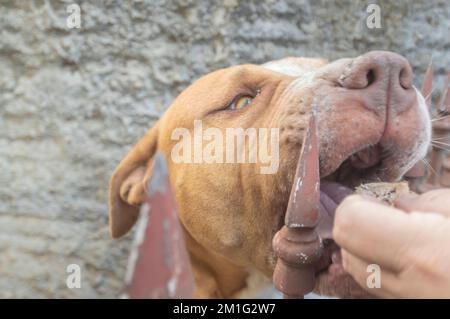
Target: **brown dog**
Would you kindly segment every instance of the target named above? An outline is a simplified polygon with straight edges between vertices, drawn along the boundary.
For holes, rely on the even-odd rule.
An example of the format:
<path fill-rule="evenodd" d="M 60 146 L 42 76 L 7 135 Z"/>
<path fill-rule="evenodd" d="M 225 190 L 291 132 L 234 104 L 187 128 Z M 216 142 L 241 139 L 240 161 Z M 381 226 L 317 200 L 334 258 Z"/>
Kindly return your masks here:
<path fill-rule="evenodd" d="M 312 109 L 316 109 L 319 123 L 321 191 L 323 221 L 320 232 L 325 245 L 330 252 L 317 270 L 318 277 L 316 291 L 323 294 L 345 297 L 360 295 L 360 291 L 344 272 L 340 264 L 338 251 L 330 237 L 334 210 L 346 188 L 370 181 L 396 181 L 425 154 L 430 140 L 430 120 L 423 98 L 412 85 L 412 71 L 406 59 L 391 52 L 371 52 L 353 59 L 343 59 L 330 63 L 320 59 L 289 58 L 261 65 L 241 65 L 219 70 L 202 77 L 181 93 L 160 119 L 125 157 L 115 171 L 110 184 L 110 230 L 114 239 L 123 235 L 135 224 L 152 170 L 152 158 L 157 150 L 163 152 L 168 161 L 170 177 L 186 239 L 197 287 L 196 297 L 235 297 L 247 287 L 249 274 L 256 270 L 270 279 L 274 268 L 275 259 L 272 247 L 272 238 L 282 225 L 305 127 Z M 257 160 L 253 162 L 223 163 L 213 156 L 217 160 L 182 162 L 173 158 L 180 138 L 174 138 L 174 132 L 180 128 L 193 133 L 196 120 L 201 120 L 202 130 L 213 127 L 222 133 L 228 128 L 279 129 L 279 162 L 272 166 L 273 171 L 262 173 L 265 164 Z M 183 158 L 191 159 L 192 155 L 184 149 Z M 243 150 L 254 148 L 249 141 Z M 194 138 L 192 145 L 197 148 L 198 141 Z"/>

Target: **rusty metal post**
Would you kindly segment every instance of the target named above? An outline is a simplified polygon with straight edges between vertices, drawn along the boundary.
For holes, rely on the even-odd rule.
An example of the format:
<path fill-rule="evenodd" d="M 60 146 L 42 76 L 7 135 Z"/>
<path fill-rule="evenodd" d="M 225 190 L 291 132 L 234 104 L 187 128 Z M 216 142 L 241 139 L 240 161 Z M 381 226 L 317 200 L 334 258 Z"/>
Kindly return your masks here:
<path fill-rule="evenodd" d="M 430 114 L 432 114 L 432 105 L 431 101 L 432 101 L 433 81 L 433 66 L 432 62 L 430 62 L 425 73 L 423 82 L 421 90 L 421 92 L 425 99 L 425 101 L 430 111 Z"/>
<path fill-rule="evenodd" d="M 449 74 L 444 88 L 441 94 L 440 102 L 436 108 L 435 117 L 432 124 L 433 132 L 433 146 L 430 154 L 429 155 L 429 162 L 434 171 L 429 173 L 427 183 L 433 186 L 441 186 L 442 173 L 446 169 L 444 165 L 445 160 L 448 155 L 446 149 L 450 148 L 444 143 L 449 143 L 450 139 L 450 90 L 448 90 L 450 73 Z"/>
<path fill-rule="evenodd" d="M 320 190 L 320 183 L 318 139 L 316 116 L 314 111 L 310 118 L 308 127 L 299 158 L 285 218 L 285 225 L 276 234 L 273 239 L 273 246 L 275 253 L 278 257 L 273 276 L 273 281 L 276 288 L 283 293 L 285 298 L 301 298 L 314 289 L 315 281 L 315 265 L 321 257 L 322 245 L 315 229 L 319 220 Z"/>
<path fill-rule="evenodd" d="M 404 176 L 408 179 L 410 188 L 414 191 L 420 193 L 423 191 L 424 180 L 427 175 L 424 163 L 422 161 L 418 161 Z M 425 73 L 423 82 L 421 90 L 421 93 L 424 98 L 429 111 L 430 116 L 433 116 L 433 112 L 432 103 L 431 97 L 433 89 L 433 66 L 431 61 Z"/>
<path fill-rule="evenodd" d="M 438 106 L 438 110 L 444 113 L 450 113 L 450 72 L 449 72 L 446 79 L 443 90 L 441 94 L 440 100 Z"/>
<path fill-rule="evenodd" d="M 433 82 L 433 68 L 430 62 L 424 77 L 424 81 L 421 92 L 425 99 L 430 111 L 432 118 L 432 137 L 433 141 L 432 146 L 427 156 L 428 168 L 426 172 L 423 162 L 419 162 L 409 171 L 405 175 L 409 180 L 410 186 L 412 190 L 418 193 L 422 193 L 435 188 L 450 186 L 450 156 L 448 151 L 450 144 L 450 91 L 449 87 L 450 81 L 450 72 L 448 75 L 439 102 L 434 109 L 431 98 Z"/>
<path fill-rule="evenodd" d="M 450 169 L 449 165 L 450 161 L 449 151 L 450 147 L 450 73 L 449 73 L 446 80 L 445 85 L 442 91 L 440 100 L 437 108 L 438 118 L 433 121 L 433 151 L 430 163 L 439 169 L 440 175 L 437 182 L 442 186 L 450 186 Z"/>
<path fill-rule="evenodd" d="M 142 206 L 134 240 L 129 258 L 125 281 L 126 285 L 124 297 L 131 298 L 189 298 L 193 297 L 194 283 L 189 258 L 185 246 L 182 229 L 179 221 L 174 198 L 170 185 L 166 161 L 163 154 L 159 153 L 155 156 L 152 177 L 148 185 L 148 193 L 145 202 Z"/>
<path fill-rule="evenodd" d="M 450 188 L 450 157 L 449 155 L 443 164 L 443 170 L 441 178 L 441 186 L 444 187 Z"/>

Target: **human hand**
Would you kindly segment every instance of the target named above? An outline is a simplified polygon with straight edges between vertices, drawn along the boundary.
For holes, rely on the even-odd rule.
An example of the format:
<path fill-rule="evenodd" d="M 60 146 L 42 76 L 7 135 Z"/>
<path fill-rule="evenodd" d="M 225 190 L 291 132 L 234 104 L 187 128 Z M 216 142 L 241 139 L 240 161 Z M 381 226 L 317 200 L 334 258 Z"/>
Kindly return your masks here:
<path fill-rule="evenodd" d="M 337 209 L 333 234 L 334 239 L 342 249 L 342 256 L 344 269 L 351 274 L 358 283 L 370 293 L 381 297 L 396 298 L 450 298 L 450 189 L 442 189 L 429 192 L 419 196 L 401 198 L 397 200 L 394 207 L 357 195 L 353 195 L 344 200 Z M 369 274 L 366 269 L 369 264 L 376 264 L 380 266 L 381 272 L 381 288 L 368 288 L 366 281 Z"/>

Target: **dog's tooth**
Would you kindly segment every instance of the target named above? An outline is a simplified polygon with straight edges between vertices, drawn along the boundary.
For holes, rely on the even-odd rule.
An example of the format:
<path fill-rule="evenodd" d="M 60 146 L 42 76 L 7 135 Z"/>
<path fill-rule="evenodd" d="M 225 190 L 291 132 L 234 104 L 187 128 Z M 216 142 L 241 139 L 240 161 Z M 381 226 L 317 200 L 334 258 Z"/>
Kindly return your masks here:
<path fill-rule="evenodd" d="M 356 168 L 366 168 L 370 167 L 374 165 L 379 161 L 380 157 L 380 148 L 378 147 L 370 146 L 354 154 L 349 158 L 352 165 Z"/>
<path fill-rule="evenodd" d="M 364 150 L 363 151 L 358 153 L 357 155 L 359 159 L 362 163 L 366 165 L 370 164 L 371 158 L 372 153 L 370 148 Z"/>

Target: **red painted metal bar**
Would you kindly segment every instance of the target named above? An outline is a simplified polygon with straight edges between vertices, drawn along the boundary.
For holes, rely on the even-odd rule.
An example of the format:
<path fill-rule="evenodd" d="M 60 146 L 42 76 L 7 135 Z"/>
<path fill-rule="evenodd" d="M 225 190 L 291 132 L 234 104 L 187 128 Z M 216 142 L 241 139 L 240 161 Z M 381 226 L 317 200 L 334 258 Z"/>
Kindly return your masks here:
<path fill-rule="evenodd" d="M 142 206 L 127 270 L 126 278 L 125 297 L 132 298 L 189 298 L 193 297 L 194 283 L 189 258 L 185 246 L 182 229 L 179 222 L 174 197 L 170 185 L 166 161 L 163 155 L 158 153 L 155 157 L 152 177 L 148 185 L 148 192 L 146 200 Z"/>
<path fill-rule="evenodd" d="M 438 110 L 445 113 L 450 113 L 450 71 L 447 76 L 441 96 L 438 106 Z"/>
<path fill-rule="evenodd" d="M 410 188 L 416 192 L 420 192 L 423 187 L 423 179 L 427 174 L 424 162 L 419 160 L 404 176 L 409 179 Z M 432 106 L 432 101 L 431 97 L 433 89 L 433 66 L 431 61 L 425 73 L 423 82 L 421 90 L 421 93 L 425 99 L 431 117 L 434 114 Z"/>
<path fill-rule="evenodd" d="M 406 175 L 410 180 L 411 189 L 418 193 L 422 193 L 432 189 L 443 187 L 450 187 L 450 155 L 448 150 L 450 145 L 450 91 L 449 87 L 450 79 L 450 73 L 448 74 L 439 102 L 434 109 L 432 106 L 431 94 L 433 90 L 432 85 L 433 69 L 431 64 L 430 64 L 424 77 L 424 82 L 422 88 L 422 95 L 424 96 L 429 107 L 432 118 L 432 137 L 433 141 L 432 146 L 425 160 L 428 163 L 426 168 L 423 162 L 417 163 Z"/>
<path fill-rule="evenodd" d="M 450 150 L 450 74 L 449 72 L 444 87 L 441 93 L 441 97 L 437 107 L 438 111 L 437 119 L 433 120 L 433 152 L 438 152 L 442 155 L 440 157 L 436 156 L 440 161 L 439 163 L 435 163 L 431 162 L 432 166 L 434 164 L 440 168 L 440 174 L 438 182 L 442 187 L 450 187 L 450 152 L 447 150 Z"/>
<path fill-rule="evenodd" d="M 315 229 L 319 220 L 320 191 L 319 154 L 316 115 L 313 111 L 303 143 L 290 196 L 285 218 L 285 225 L 275 235 L 273 241 L 273 248 L 278 258 L 273 277 L 273 281 L 276 288 L 283 293 L 285 298 L 301 298 L 313 290 L 315 283 L 315 275 L 314 266 L 320 259 L 322 247 L 319 237 Z"/>
<path fill-rule="evenodd" d="M 433 89 L 433 66 L 431 61 L 425 73 L 422 87 L 421 92 L 424 97 L 428 107 L 430 108 L 430 112 L 432 115 L 431 108 L 432 104 L 431 101 L 431 97 Z"/>

